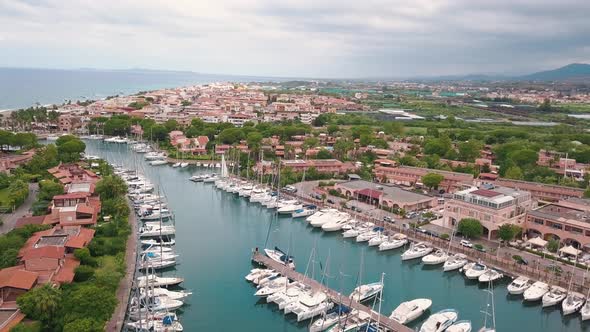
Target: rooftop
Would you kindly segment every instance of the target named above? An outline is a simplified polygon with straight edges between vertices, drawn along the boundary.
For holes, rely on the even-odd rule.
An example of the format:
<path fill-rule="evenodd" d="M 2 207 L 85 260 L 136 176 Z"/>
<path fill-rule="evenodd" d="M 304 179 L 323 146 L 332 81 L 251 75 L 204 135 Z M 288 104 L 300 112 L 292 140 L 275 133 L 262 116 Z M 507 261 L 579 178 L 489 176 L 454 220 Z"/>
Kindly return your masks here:
<path fill-rule="evenodd" d="M 557 204 L 548 204 L 544 206 L 530 211 L 530 215 L 546 218 L 555 219 L 559 219 L 561 218 L 571 220 L 575 220 L 585 222 L 590 222 L 590 214 L 584 211 L 572 208 Z"/>
<path fill-rule="evenodd" d="M 382 193 L 384 199 L 391 199 L 400 202 L 406 202 L 408 203 L 430 199 L 429 196 L 405 190 L 399 187 L 392 185 L 375 183 L 363 180 L 356 180 L 340 183 L 338 185 L 355 191 L 366 196 L 372 196 L 374 199 L 382 195 L 376 195 L 376 192 Z"/>

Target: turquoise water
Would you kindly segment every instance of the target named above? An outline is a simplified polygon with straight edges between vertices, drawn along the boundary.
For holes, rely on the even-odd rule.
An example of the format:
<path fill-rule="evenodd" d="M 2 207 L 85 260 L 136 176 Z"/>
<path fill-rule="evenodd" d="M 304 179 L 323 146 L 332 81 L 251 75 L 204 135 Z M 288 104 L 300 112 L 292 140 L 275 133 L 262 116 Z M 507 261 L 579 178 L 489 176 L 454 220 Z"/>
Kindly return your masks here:
<path fill-rule="evenodd" d="M 137 164 L 145 169 L 145 174 L 155 183 L 159 183 L 176 215 L 177 247 L 181 262 L 173 273 L 186 278 L 184 287 L 192 290 L 194 294 L 180 316 L 186 331 L 305 331 L 308 323 L 297 323 L 293 316 L 284 316 L 275 305 L 269 305 L 253 296 L 255 288 L 243 279 L 252 267 L 249 259 L 252 247 L 263 246 L 272 220 L 269 246 L 278 245 L 284 249 L 290 248 L 297 261 L 297 270 L 304 272 L 312 248 L 317 245 L 318 259 L 326 267 L 326 256 L 330 255 L 328 284 L 347 293 L 354 289 L 363 249 L 364 259 L 363 283 L 378 281 L 383 271 L 385 275 L 383 312 L 389 314 L 400 302 L 420 297 L 433 299 L 432 312 L 447 308 L 459 310 L 459 319 L 472 320 L 475 332 L 483 324 L 483 315 L 479 312 L 486 306 L 486 294 L 477 282 L 468 281 L 456 272 L 443 273 L 441 268 L 428 268 L 416 261 L 400 262 L 400 250 L 382 253 L 372 248 L 343 239 L 340 234 L 327 234 L 307 226 L 303 220 L 295 221 L 285 217 L 274 219 L 270 211 L 236 196 L 216 190 L 212 185 L 187 181 L 190 176 L 207 170 L 195 168 L 175 169 L 167 166 L 151 167 L 127 150 L 127 146 L 87 141 L 87 153 L 102 156 L 111 162 L 132 167 Z M 582 323 L 578 314 L 563 318 L 558 307 L 542 310 L 540 304 L 524 305 L 521 298 L 507 296 L 507 280 L 495 286 L 497 330 L 502 332 L 523 331 L 590 331 L 590 324 Z M 315 273 L 319 276 L 320 264 L 315 263 Z M 421 325 L 419 320 L 412 327 Z"/>

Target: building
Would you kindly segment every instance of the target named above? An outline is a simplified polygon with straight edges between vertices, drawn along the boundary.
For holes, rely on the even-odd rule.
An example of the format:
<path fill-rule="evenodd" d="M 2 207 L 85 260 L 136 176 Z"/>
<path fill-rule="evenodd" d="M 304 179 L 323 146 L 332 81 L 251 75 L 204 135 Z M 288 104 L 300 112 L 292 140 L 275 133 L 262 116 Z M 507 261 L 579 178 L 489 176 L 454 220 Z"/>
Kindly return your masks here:
<path fill-rule="evenodd" d="M 479 220 L 484 228 L 484 233 L 489 240 L 494 237 L 499 226 L 509 223 L 510 224 L 522 225 L 524 221 L 525 213 L 533 207 L 532 195 L 528 192 L 504 187 L 484 186 L 480 188 L 475 187 L 455 192 L 452 199 L 445 200 L 443 216 L 443 226 L 454 229 L 460 220 L 466 218 L 471 218 Z"/>
<path fill-rule="evenodd" d="M 334 189 L 338 191 L 341 195 L 369 204 L 392 209 L 403 209 L 407 211 L 414 211 L 431 208 L 437 205 L 437 198 L 405 190 L 397 186 L 374 183 L 362 180 L 347 181 L 349 182 L 338 183 L 334 185 Z"/>
<path fill-rule="evenodd" d="M 184 135 L 182 131 L 171 131 L 169 134 L 170 144 L 175 147 L 178 151 L 182 153 L 186 153 L 202 155 L 207 153 L 206 146 L 210 139 L 206 136 L 199 136 L 195 138 L 188 138 Z"/>
<path fill-rule="evenodd" d="M 392 183 L 405 186 L 422 186 L 421 179 L 423 176 L 429 173 L 434 173 L 442 175 L 444 179 L 439 186 L 439 189 L 449 193 L 463 188 L 465 184 L 472 184 L 474 178 L 472 174 L 444 171 L 417 167 L 405 166 L 397 166 L 393 165 L 393 167 L 381 165 L 374 168 L 373 172 L 376 178 L 382 182 Z"/>
<path fill-rule="evenodd" d="M 349 171 L 354 170 L 355 167 L 351 164 L 342 162 L 336 159 L 318 159 L 304 160 L 297 159 L 293 160 L 281 160 L 281 167 L 290 167 L 293 171 L 297 172 L 301 172 L 306 171 L 313 167 L 318 173 L 346 173 Z"/>
<path fill-rule="evenodd" d="M 7 173 L 28 162 L 32 159 L 35 153 L 35 150 L 30 150 L 19 155 L 13 154 L 0 153 L 0 172 Z"/>
<path fill-rule="evenodd" d="M 494 183 L 499 186 L 507 187 L 520 190 L 524 190 L 530 192 L 533 198 L 539 200 L 554 202 L 561 200 L 565 200 L 572 197 L 583 198 L 584 189 L 562 186 L 515 180 L 502 178 L 498 178 Z"/>

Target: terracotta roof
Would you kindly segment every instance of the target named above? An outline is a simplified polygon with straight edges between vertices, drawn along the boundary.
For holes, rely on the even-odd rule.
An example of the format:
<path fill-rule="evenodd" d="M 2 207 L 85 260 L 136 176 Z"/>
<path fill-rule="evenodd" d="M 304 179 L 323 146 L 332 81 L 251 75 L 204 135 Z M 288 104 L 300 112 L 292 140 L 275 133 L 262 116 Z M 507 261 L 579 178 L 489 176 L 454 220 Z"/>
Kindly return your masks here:
<path fill-rule="evenodd" d="M 45 217 L 45 215 L 40 215 L 42 216 L 24 216 L 18 219 L 15 226 L 16 228 L 20 228 L 31 224 L 36 225 L 40 225 L 42 224 Z"/>
<path fill-rule="evenodd" d="M 357 191 L 357 194 L 365 196 L 372 198 L 377 199 L 383 195 L 383 192 L 380 191 L 367 188 Z"/>
<path fill-rule="evenodd" d="M 0 288 L 7 287 L 17 288 L 27 290 L 31 289 L 34 285 L 37 280 L 38 275 L 37 273 L 24 270 L 22 270 L 20 266 L 18 267 L 7 268 L 0 271 Z"/>
<path fill-rule="evenodd" d="M 38 248 L 31 248 L 26 251 L 22 259 L 25 260 L 37 258 L 52 258 L 56 259 L 63 258 L 65 253 L 65 248 L 56 246 L 46 246 Z"/>
<path fill-rule="evenodd" d="M 53 197 L 53 200 L 66 199 L 74 199 L 85 198 L 91 195 L 90 194 L 89 192 L 72 192 L 74 193 L 70 193 L 59 195 L 57 195 Z"/>
<path fill-rule="evenodd" d="M 91 207 L 91 206 L 84 204 L 78 204 L 76 207 L 76 212 L 79 213 L 94 214 L 95 212 L 94 208 Z"/>
<path fill-rule="evenodd" d="M 66 257 L 64 264 L 54 276 L 53 281 L 60 283 L 70 283 L 73 281 L 75 274 L 75 269 L 81 264 L 77 260 L 71 257 Z"/>

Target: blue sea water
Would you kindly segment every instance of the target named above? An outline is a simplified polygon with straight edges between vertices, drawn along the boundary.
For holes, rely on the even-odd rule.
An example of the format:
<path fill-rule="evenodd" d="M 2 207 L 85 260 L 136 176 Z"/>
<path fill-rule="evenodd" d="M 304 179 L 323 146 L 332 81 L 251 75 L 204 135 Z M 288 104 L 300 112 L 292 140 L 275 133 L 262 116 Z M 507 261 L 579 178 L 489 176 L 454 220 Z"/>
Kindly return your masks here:
<path fill-rule="evenodd" d="M 90 99 L 94 100 L 113 95 L 132 94 L 141 91 L 223 81 L 241 82 L 260 81 L 280 81 L 280 78 L 274 78 L 239 76 L 201 74 L 188 72 L 134 70 L 64 70 L 13 68 L 0 68 L 0 110 L 28 107 L 37 104 L 43 105 L 45 104 L 62 103 L 66 100 L 83 100 Z"/>

